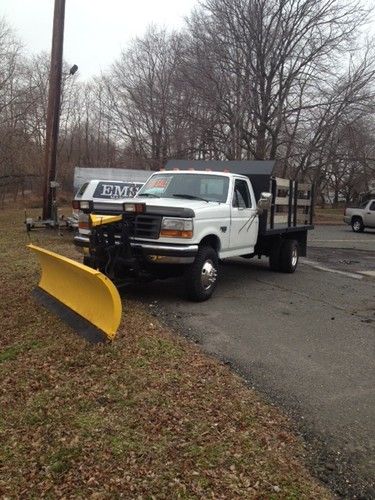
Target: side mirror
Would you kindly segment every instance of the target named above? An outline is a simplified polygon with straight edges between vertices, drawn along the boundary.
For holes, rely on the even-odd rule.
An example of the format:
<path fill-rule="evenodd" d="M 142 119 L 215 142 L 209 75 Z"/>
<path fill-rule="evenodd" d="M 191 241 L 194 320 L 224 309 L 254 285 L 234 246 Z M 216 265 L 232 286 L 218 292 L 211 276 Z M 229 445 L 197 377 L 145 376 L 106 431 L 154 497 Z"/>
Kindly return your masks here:
<path fill-rule="evenodd" d="M 266 210 L 270 209 L 272 202 L 272 194 L 268 192 L 262 192 L 259 201 L 258 199 L 257 208 L 258 212 L 261 213 Z"/>

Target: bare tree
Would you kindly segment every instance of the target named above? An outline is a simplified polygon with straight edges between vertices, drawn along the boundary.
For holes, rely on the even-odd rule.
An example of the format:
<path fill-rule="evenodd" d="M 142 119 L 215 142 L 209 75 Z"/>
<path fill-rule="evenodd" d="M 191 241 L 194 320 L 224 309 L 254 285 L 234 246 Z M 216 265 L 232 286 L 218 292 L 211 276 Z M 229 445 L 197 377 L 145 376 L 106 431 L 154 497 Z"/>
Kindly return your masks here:
<path fill-rule="evenodd" d="M 280 174 L 310 179 L 323 186 L 327 186 L 332 152 L 328 147 L 335 132 L 347 124 L 373 114 L 375 65 L 372 41 L 361 47 L 359 43 L 361 28 L 368 18 L 369 10 L 358 0 L 206 0 L 188 21 L 190 51 L 183 66 L 186 79 L 197 92 L 208 116 L 207 137 L 213 138 L 210 144 L 212 157 L 232 159 L 278 159 Z"/>
<path fill-rule="evenodd" d="M 161 166 L 172 153 L 184 151 L 187 132 L 185 128 L 191 125 L 187 120 L 185 112 L 189 101 L 189 96 L 184 85 L 178 79 L 178 72 L 184 47 L 183 37 L 174 33 L 169 34 L 164 30 L 150 28 L 144 38 L 135 40 L 129 50 L 123 53 L 120 59 L 114 64 L 110 73 L 102 78 L 107 93 L 104 97 L 107 108 L 107 115 L 113 125 L 113 132 L 117 135 L 117 139 L 133 151 L 135 156 L 148 159 L 150 166 Z"/>
<path fill-rule="evenodd" d="M 58 177 L 66 189 L 70 185 L 75 165 L 159 168 L 170 157 L 211 159 L 277 159 L 280 174 L 313 181 L 336 202 L 343 197 L 353 200 L 361 190 L 368 189 L 374 176 L 374 112 L 375 98 L 373 82 L 375 74 L 373 41 L 360 45 L 360 33 L 370 11 L 359 0 L 204 0 L 187 21 L 185 29 L 177 33 L 151 27 L 143 37 L 135 39 L 107 73 L 86 83 L 75 78 L 64 78 L 58 165 Z M 0 24 L 0 175 L 16 179 L 20 174 L 40 175 L 44 148 L 49 59 L 45 53 L 29 58 L 24 57 L 20 45 L 3 20 Z"/>

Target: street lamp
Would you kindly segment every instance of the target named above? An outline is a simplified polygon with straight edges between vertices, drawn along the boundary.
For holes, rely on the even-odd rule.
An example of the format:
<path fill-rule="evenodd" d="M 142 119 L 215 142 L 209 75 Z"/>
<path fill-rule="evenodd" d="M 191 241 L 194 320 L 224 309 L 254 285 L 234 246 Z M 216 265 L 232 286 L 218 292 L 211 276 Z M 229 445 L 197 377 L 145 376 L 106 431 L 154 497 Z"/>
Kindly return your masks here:
<path fill-rule="evenodd" d="M 78 67 L 75 63 L 70 69 L 69 73 L 72 77 L 78 70 Z"/>

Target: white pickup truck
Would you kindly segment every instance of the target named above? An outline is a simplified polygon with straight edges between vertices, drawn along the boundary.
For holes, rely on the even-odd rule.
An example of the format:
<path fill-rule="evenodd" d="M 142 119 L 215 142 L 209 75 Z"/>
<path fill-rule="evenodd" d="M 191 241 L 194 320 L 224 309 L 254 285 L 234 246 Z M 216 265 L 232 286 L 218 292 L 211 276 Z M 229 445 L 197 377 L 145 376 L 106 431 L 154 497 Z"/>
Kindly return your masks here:
<path fill-rule="evenodd" d="M 353 231 L 358 233 L 359 232 L 363 232 L 365 228 L 375 228 L 375 199 L 371 199 L 361 204 L 358 208 L 346 208 L 344 216 L 344 222 L 351 225 Z"/>
<path fill-rule="evenodd" d="M 97 211 L 93 205 L 90 215 L 90 234 L 85 237 L 79 236 L 75 238 L 75 245 L 86 248 L 85 264 L 99 269 L 119 285 L 127 282 L 131 279 L 157 279 L 180 275 L 184 276 L 188 296 L 193 300 L 200 301 L 208 299 L 215 289 L 219 274 L 219 261 L 225 258 L 239 256 L 247 258 L 264 255 L 268 256 L 272 270 L 290 273 L 296 271 L 299 255 L 306 256 L 307 231 L 312 228 L 312 191 L 309 185 L 272 177 L 274 162 L 259 161 L 249 162 L 205 162 L 180 160 L 168 163 L 165 171 L 154 173 L 141 189 L 135 198 L 124 203 L 121 212 L 103 212 L 103 206 Z"/>

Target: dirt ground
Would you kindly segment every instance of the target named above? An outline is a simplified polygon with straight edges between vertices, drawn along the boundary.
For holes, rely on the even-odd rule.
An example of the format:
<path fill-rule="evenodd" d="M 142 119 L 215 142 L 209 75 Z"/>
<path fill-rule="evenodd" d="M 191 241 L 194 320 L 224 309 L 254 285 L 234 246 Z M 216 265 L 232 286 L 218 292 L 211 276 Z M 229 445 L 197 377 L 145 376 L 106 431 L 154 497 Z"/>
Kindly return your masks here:
<path fill-rule="evenodd" d="M 335 225 L 343 223 L 344 209 L 345 208 L 315 207 L 314 222 L 316 224 L 331 225 Z"/>

